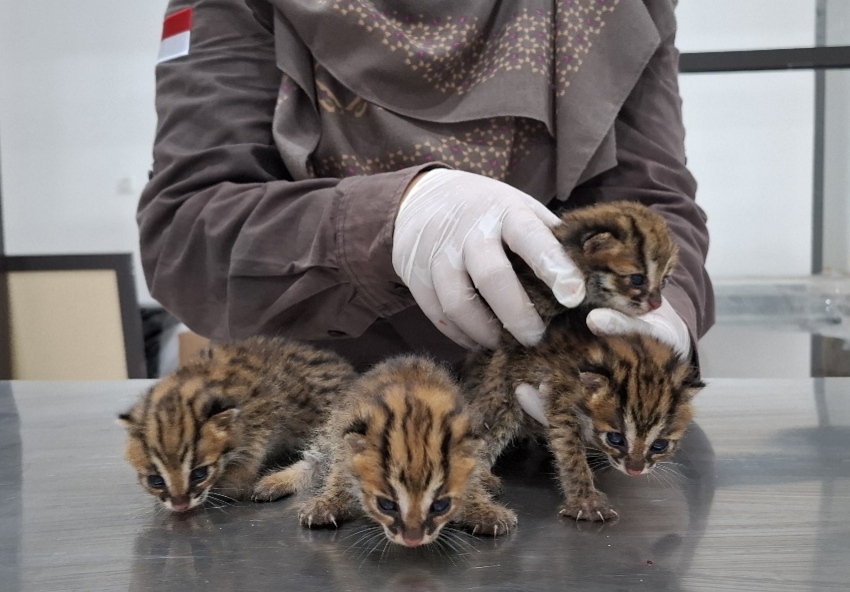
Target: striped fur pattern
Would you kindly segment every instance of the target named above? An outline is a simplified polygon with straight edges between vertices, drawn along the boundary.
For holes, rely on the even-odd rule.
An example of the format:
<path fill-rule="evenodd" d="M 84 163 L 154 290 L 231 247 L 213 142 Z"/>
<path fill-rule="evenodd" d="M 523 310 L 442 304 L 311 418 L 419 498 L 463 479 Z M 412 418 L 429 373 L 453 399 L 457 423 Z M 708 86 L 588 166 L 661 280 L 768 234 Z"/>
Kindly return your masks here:
<path fill-rule="evenodd" d="M 632 316 L 642 314 L 658 308 L 661 304 L 661 293 L 678 262 L 678 248 L 663 217 L 638 202 L 618 201 L 565 211 L 561 216 L 562 224 L 553 228 L 553 233 L 585 276 L 587 293 L 583 304 L 592 308 L 601 307 L 611 308 Z M 512 256 L 511 261 L 538 312 L 547 321 L 565 310 L 554 298 L 550 290 L 520 258 Z"/>
<path fill-rule="evenodd" d="M 559 513 L 576 519 L 603 520 L 616 516 L 605 495 L 595 488 L 586 453 L 602 454 L 611 466 L 631 476 L 645 475 L 674 453 L 693 416 L 692 397 L 704 386 L 690 364 L 681 360 L 673 349 L 652 337 L 639 334 L 597 337 L 586 328 L 584 310 L 564 313 L 551 322 L 541 343 L 533 348 L 523 348 L 515 343 L 505 345 L 491 355 L 471 360 L 468 387 L 471 409 L 481 417 L 487 457 L 491 465 L 509 442 L 519 435 L 544 435 L 554 456 L 565 501 Z M 544 427 L 526 415 L 516 400 L 515 390 L 523 382 L 540 390 L 548 426 Z"/>
<path fill-rule="evenodd" d="M 613 467 L 633 476 L 644 474 L 672 455 L 692 416 L 691 397 L 703 386 L 690 364 L 680 360 L 674 350 L 651 337 L 638 335 L 597 337 L 586 327 L 585 318 L 591 309 L 605 306 L 635 317 L 661 306 L 661 291 L 678 262 L 678 250 L 664 219 L 640 203 L 621 201 L 567 211 L 561 216 L 562 224 L 552 230 L 586 278 L 587 297 L 580 307 L 568 311 L 555 300 L 549 288 L 518 258 L 511 259 L 538 312 L 549 325 L 541 344 L 526 350 L 505 332 L 501 347 L 494 352 L 474 352 L 467 357 L 465 388 L 474 412 L 482 417 L 487 456 L 490 466 L 509 441 L 521 434 L 544 432 L 555 457 L 565 498 L 560 514 L 578 519 L 603 520 L 616 515 L 602 492 L 595 490 L 586 452 L 602 453 Z M 515 391 L 522 383 L 538 389 L 544 400 L 545 428 L 527 416 L 517 401 Z"/>
<path fill-rule="evenodd" d="M 140 484 L 169 510 L 183 513 L 201 504 L 211 495 L 218 500 L 238 500 L 254 497 L 259 501 L 269 501 L 269 496 L 254 491 L 274 475 L 261 476 L 281 455 L 299 451 L 318 426 L 326 420 L 331 406 L 336 405 L 342 393 L 357 377 L 351 365 L 336 354 L 278 338 L 254 337 L 243 341 L 213 347 L 198 359 L 186 363 L 152 387 L 129 411 L 118 417 L 129 433 L 124 456 L 137 472 Z"/>
<path fill-rule="evenodd" d="M 475 533 L 498 536 L 506 533 L 517 524 L 514 512 L 494 502 L 482 482 L 481 440 L 471 428 L 471 421 L 458 386 L 447 372 L 429 360 L 412 355 L 389 359 L 376 366 L 355 384 L 344 404 L 335 411 L 302 460 L 277 475 L 273 487 L 273 495 L 291 494 L 304 489 L 314 494 L 300 509 L 300 520 L 306 527 L 331 526 L 365 515 L 381 525 L 387 538 L 395 543 L 411 547 L 433 543 L 446 523 L 452 522 Z"/>

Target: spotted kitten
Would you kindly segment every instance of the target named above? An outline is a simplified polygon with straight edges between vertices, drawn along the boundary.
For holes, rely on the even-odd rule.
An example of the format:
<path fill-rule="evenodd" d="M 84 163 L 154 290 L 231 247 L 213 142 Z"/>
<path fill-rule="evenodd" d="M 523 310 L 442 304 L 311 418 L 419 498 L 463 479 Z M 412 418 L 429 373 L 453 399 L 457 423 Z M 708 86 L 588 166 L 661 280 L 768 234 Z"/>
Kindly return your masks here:
<path fill-rule="evenodd" d="M 517 265 L 520 278 L 549 327 L 540 344 L 526 349 L 507 336 L 495 352 L 471 353 L 467 361 L 465 386 L 472 410 L 481 418 L 490 466 L 511 440 L 521 434 L 544 434 L 557 463 L 560 481 L 566 500 L 560 513 L 577 519 L 600 520 L 616 516 L 603 493 L 596 490 L 586 453 L 602 453 L 612 466 L 631 476 L 643 475 L 673 454 L 693 415 L 691 398 L 703 386 L 690 364 L 680 360 L 672 348 L 651 337 L 641 335 L 596 336 L 586 327 L 586 313 L 597 307 L 613 308 L 631 316 L 659 308 L 662 290 L 677 261 L 677 249 L 664 220 L 644 206 L 630 202 L 617 202 L 570 211 L 562 217 L 563 225 L 553 230 L 586 278 L 587 298 L 578 309 L 566 310 L 554 300 L 548 288 L 526 267 Z M 514 392 L 522 385 L 536 386 L 542 395 L 544 427 L 524 413 Z"/>
<path fill-rule="evenodd" d="M 201 504 L 210 496 L 221 499 L 267 498 L 254 490 L 263 490 L 263 483 L 275 474 L 261 476 L 283 453 L 297 451 L 327 417 L 329 410 L 356 377 L 355 370 L 344 360 L 335 354 L 277 338 L 255 337 L 242 341 L 210 348 L 201 358 L 188 362 L 153 386 L 129 411 L 118 417 L 129 433 L 124 455 L 136 471 L 142 487 L 173 512 L 185 512 Z"/>
<path fill-rule="evenodd" d="M 583 306 L 589 309 L 602 307 L 611 308 L 632 316 L 643 314 L 661 307 L 661 290 L 666 284 L 678 261 L 678 249 L 663 217 L 638 202 L 620 201 L 566 211 L 561 216 L 561 224 L 553 229 L 554 234 L 585 277 L 587 291 Z M 512 256 L 511 261 L 534 305 L 546 322 L 566 310 L 556 301 L 547 285 L 535 276 L 531 269 L 518 257 Z"/>
<path fill-rule="evenodd" d="M 315 495 L 300 508 L 300 521 L 307 527 L 334 525 L 365 515 L 383 527 L 386 537 L 392 542 L 411 547 L 433 543 L 446 523 L 452 522 L 475 533 L 496 536 L 504 534 L 517 525 L 514 512 L 493 502 L 482 482 L 481 440 L 471 428 L 471 422 L 458 387 L 448 373 L 428 360 L 411 356 L 390 359 L 375 367 L 358 381 L 333 413 L 302 460 L 265 480 L 261 488 L 266 497 L 277 497 L 311 489 Z"/>
<path fill-rule="evenodd" d="M 576 519 L 601 520 L 616 516 L 605 495 L 596 489 L 586 453 L 602 453 L 613 467 L 631 476 L 645 474 L 672 456 L 693 415 L 692 398 L 703 387 L 690 364 L 681 360 L 672 348 L 651 337 L 637 334 L 600 337 L 592 335 L 581 316 L 565 313 L 553 319 L 542 342 L 535 347 L 524 348 L 515 342 L 504 345 L 473 371 L 480 374 L 470 382 L 470 408 L 481 416 L 488 460 L 491 465 L 509 442 L 519 435 L 544 435 L 555 458 L 560 483 L 566 499 L 559 513 Z M 523 383 L 538 387 L 543 400 L 544 426 L 525 414 L 516 399 L 515 390 Z"/>

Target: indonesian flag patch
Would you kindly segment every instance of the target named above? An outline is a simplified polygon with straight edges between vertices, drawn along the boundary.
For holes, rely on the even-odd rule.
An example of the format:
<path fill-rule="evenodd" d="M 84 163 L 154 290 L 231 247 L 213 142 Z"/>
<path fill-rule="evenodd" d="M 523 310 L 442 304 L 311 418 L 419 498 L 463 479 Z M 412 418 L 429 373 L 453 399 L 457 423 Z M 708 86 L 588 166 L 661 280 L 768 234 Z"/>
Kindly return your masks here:
<path fill-rule="evenodd" d="M 159 53 L 157 60 L 157 64 L 177 58 L 189 55 L 192 18 L 192 8 L 187 8 L 178 11 L 167 16 L 164 21 L 162 38 Z"/>

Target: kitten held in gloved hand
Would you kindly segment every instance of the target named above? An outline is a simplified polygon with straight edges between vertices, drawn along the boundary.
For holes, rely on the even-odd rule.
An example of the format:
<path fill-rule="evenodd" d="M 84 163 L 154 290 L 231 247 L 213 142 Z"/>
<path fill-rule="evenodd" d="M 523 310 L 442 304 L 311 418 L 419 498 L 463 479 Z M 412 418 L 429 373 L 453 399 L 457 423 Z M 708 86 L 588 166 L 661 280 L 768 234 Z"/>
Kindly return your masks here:
<path fill-rule="evenodd" d="M 583 276 L 549 230 L 560 222 L 558 217 L 532 197 L 502 182 L 472 173 L 438 168 L 420 175 L 409 187 L 396 219 L 392 255 L 394 269 L 408 287 L 419 306 L 440 331 L 457 343 L 471 349 L 497 347 L 502 325 L 524 345 L 534 345 L 542 337 L 545 326 L 519 281 L 505 253 L 505 245 L 525 261 L 539 278 L 549 286 L 560 303 L 571 308 L 581 303 L 586 293 Z"/>

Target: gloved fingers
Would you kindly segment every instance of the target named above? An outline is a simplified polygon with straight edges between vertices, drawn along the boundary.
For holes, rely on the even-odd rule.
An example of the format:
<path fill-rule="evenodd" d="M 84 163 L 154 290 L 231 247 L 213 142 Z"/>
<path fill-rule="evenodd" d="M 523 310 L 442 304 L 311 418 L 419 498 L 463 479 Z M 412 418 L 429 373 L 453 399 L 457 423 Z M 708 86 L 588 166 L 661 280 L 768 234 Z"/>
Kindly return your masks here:
<path fill-rule="evenodd" d="M 544 411 L 541 393 L 537 388 L 527 383 L 521 383 L 516 387 L 515 392 L 516 399 L 521 408 L 531 417 L 540 423 L 547 428 L 549 424 Z"/>
<path fill-rule="evenodd" d="M 444 316 L 469 338 L 488 349 L 498 348 L 501 325 L 484 304 L 463 267 L 451 264 L 445 259 L 438 259 L 432 264 L 431 277 L 440 306 Z"/>
<path fill-rule="evenodd" d="M 545 330 L 545 326 L 522 286 L 502 247 L 501 241 L 497 238 L 486 238 L 479 240 L 468 240 L 464 247 L 463 256 L 469 276 L 473 283 L 504 327 L 523 345 L 530 346 L 538 343 Z"/>
<path fill-rule="evenodd" d="M 537 218 L 545 224 L 549 228 L 553 228 L 562 223 L 561 218 L 551 211 L 546 205 L 530 196 L 527 196 L 526 205 L 530 208 Z"/>
<path fill-rule="evenodd" d="M 673 347 L 681 359 L 687 359 L 690 353 L 691 343 L 690 336 L 686 324 L 678 315 L 666 299 L 663 299 L 661 308 L 638 317 L 631 317 L 611 309 L 601 308 L 592 310 L 588 315 L 586 322 L 591 331 L 596 335 L 609 334 L 621 334 L 635 332 L 649 335 Z"/>
<path fill-rule="evenodd" d="M 616 335 L 630 333 L 641 333 L 649 335 L 654 335 L 654 329 L 645 321 L 639 318 L 628 316 L 616 310 L 605 308 L 598 308 L 590 311 L 586 320 L 587 325 L 594 334 L 599 335 Z"/>
<path fill-rule="evenodd" d="M 427 318 L 446 336 L 456 343 L 468 349 L 477 349 L 481 347 L 444 314 L 439 298 L 433 288 L 419 281 L 413 281 L 407 285 L 413 297 Z"/>
<path fill-rule="evenodd" d="M 550 216 L 558 218 L 539 203 L 539 207 L 531 208 L 515 208 L 507 211 L 502 224 L 502 237 L 510 249 L 524 260 L 532 269 L 536 275 L 548 285 L 559 302 L 569 308 L 579 305 L 585 297 L 585 285 L 583 275 L 554 236 L 545 222 Z M 549 215 L 544 215 L 541 208 Z"/>

